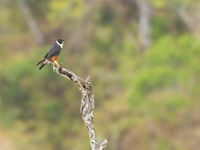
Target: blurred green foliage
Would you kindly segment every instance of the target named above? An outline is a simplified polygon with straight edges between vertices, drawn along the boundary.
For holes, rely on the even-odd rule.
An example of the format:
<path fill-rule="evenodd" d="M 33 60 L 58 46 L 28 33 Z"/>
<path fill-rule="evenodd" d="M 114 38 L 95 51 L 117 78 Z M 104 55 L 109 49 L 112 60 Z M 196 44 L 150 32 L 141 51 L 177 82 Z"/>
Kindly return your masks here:
<path fill-rule="evenodd" d="M 167 109 L 167 115 L 171 114 L 176 118 L 174 112 L 184 109 L 187 109 L 188 105 L 195 103 L 188 98 L 192 95 L 195 95 L 199 84 L 199 68 L 195 65 L 199 65 L 198 60 L 200 56 L 200 45 L 197 40 L 192 37 L 188 35 L 183 35 L 182 37 L 176 38 L 170 36 L 166 36 L 162 38 L 154 44 L 150 50 L 145 54 L 144 59 L 138 62 L 139 69 L 134 74 L 130 85 L 132 89 L 129 98 L 129 102 L 133 110 L 138 110 L 141 106 L 141 109 L 151 115 L 151 112 L 154 112 L 156 116 L 160 113 L 157 112 Z M 161 117 L 166 117 L 162 115 Z"/>

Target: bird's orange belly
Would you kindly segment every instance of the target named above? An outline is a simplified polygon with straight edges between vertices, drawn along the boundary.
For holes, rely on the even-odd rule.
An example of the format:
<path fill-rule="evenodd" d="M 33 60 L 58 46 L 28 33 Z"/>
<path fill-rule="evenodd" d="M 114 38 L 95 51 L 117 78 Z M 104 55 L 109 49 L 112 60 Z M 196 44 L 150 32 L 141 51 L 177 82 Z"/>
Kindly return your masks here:
<path fill-rule="evenodd" d="M 51 59 L 51 61 L 58 61 L 58 56 L 53 56 Z"/>

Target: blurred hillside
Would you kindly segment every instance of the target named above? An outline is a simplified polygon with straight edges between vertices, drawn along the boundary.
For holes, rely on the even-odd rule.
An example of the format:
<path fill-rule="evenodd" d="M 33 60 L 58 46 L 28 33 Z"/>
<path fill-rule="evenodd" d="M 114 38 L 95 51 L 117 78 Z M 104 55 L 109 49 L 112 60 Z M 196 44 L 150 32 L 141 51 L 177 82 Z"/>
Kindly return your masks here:
<path fill-rule="evenodd" d="M 90 74 L 95 94 L 95 124 L 100 141 L 105 137 L 109 139 L 107 150 L 198 150 L 200 146 L 200 124 L 199 111 L 200 103 L 199 99 L 200 81 L 200 4 L 199 0 L 120 0 L 44 0 L 40 1 L 32 0 L 0 0 L 0 133 L 0 150 L 86 150 L 90 149 L 87 130 L 83 123 L 79 112 L 80 94 L 76 86 L 54 73 L 49 65 L 40 71 L 35 65 L 44 55 L 57 38 L 62 38 L 66 41 L 59 60 L 64 66 L 84 78 Z"/>

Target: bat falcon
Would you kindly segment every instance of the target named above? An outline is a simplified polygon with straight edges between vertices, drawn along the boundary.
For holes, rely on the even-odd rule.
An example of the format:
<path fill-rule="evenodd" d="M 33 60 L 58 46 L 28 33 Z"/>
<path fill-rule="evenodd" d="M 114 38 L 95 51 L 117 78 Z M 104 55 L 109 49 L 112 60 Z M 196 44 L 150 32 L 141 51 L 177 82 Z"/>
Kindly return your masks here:
<path fill-rule="evenodd" d="M 58 63 L 59 53 L 60 55 L 61 49 L 62 49 L 64 44 L 64 40 L 62 39 L 57 39 L 53 46 L 49 49 L 47 53 L 43 59 L 37 63 L 37 65 L 41 64 L 42 65 L 38 68 L 41 70 L 46 64 L 44 64 L 44 63 L 46 59 L 55 63 L 57 67 L 58 66 L 59 67 L 60 65 Z"/>

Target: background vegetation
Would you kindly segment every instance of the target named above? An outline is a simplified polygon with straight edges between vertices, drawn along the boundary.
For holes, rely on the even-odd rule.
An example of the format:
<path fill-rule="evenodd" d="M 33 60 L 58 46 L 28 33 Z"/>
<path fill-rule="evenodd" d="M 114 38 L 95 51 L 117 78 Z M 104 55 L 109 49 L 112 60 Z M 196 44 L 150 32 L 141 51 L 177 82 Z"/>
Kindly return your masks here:
<path fill-rule="evenodd" d="M 57 38 L 65 38 L 65 44 L 61 54 L 60 62 L 66 67 L 83 77 L 91 76 L 96 99 L 95 123 L 100 140 L 105 137 L 109 138 L 108 150 L 197 150 L 200 146 L 200 120 L 199 116 L 200 110 L 199 92 L 200 88 L 200 23 L 200 17 L 199 0 L 146 0 L 142 1 L 126 0 L 44 0 L 40 1 L 32 0 L 0 0 L 0 109 L 0 150 L 86 150 L 90 149 L 87 130 L 83 124 L 79 112 L 80 94 L 77 88 L 71 83 L 55 74 L 49 66 L 40 71 L 35 65 L 45 54 L 48 49 Z"/>

